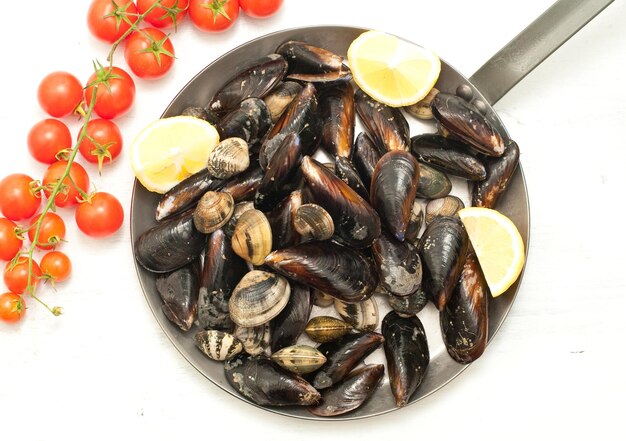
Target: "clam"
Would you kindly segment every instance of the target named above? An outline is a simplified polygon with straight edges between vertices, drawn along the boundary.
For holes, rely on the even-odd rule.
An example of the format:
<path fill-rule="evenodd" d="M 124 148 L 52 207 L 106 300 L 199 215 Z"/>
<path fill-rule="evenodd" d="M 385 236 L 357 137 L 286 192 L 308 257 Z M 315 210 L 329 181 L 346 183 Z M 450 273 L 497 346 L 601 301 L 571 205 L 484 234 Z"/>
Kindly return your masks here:
<path fill-rule="evenodd" d="M 376 265 L 380 281 L 385 290 L 394 295 L 399 296 L 407 296 L 413 293 L 421 286 L 422 278 L 422 265 L 419 255 L 415 246 L 408 242 L 400 242 L 384 231 L 379 238 L 375 241 L 372 247 L 372 252 Z"/>
<path fill-rule="evenodd" d="M 397 296 L 389 293 L 387 300 L 392 309 L 401 317 L 410 317 L 417 314 L 425 307 L 428 302 L 428 297 L 423 289 L 421 287 L 413 293 L 407 296 Z"/>
<path fill-rule="evenodd" d="M 224 361 L 233 357 L 241 352 L 243 348 L 242 343 L 235 337 L 231 334 L 216 330 L 201 330 L 193 337 L 196 345 L 206 356 L 212 360 L 219 361 Z"/>
<path fill-rule="evenodd" d="M 411 149 L 420 162 L 424 162 L 438 169 L 450 174 L 474 181 L 484 180 L 486 176 L 486 171 L 484 165 L 474 156 L 467 152 L 464 144 L 449 138 L 444 137 L 436 134 L 423 134 L 411 138 Z"/>
<path fill-rule="evenodd" d="M 335 298 L 334 305 L 336 310 L 341 317 L 356 330 L 364 332 L 374 331 L 378 327 L 379 316 L 377 303 L 372 297 L 362 302 L 349 304 L 336 299 Z"/>
<path fill-rule="evenodd" d="M 319 82 L 348 81 L 351 79 L 351 73 L 348 67 L 343 64 L 343 57 L 326 49 L 302 42 L 298 41 L 289 41 L 284 43 L 276 49 L 277 53 L 282 55 L 287 61 L 289 66 L 287 74 L 287 78 L 300 81 Z"/>
<path fill-rule="evenodd" d="M 267 95 L 264 98 L 265 103 L 271 115 L 272 122 L 276 122 L 289 105 L 302 90 L 302 85 L 293 81 L 286 81 L 279 84 Z"/>
<path fill-rule="evenodd" d="M 328 152 L 333 155 L 349 158 L 351 154 L 352 147 L 354 140 L 355 114 L 354 105 L 354 90 L 350 83 L 345 82 L 327 88 L 322 91 L 319 98 L 319 105 L 320 117 L 322 122 L 321 145 Z"/>
<path fill-rule="evenodd" d="M 352 331 L 353 327 L 344 321 L 330 316 L 316 316 L 309 321 L 305 328 L 306 334 L 314 341 L 320 343 L 324 343 L 336 340 Z"/>
<path fill-rule="evenodd" d="M 291 290 L 288 282 L 281 276 L 263 271 L 252 270 L 243 277 L 234 290 L 229 301 L 229 309 L 232 321 L 239 326 L 246 327 L 257 326 L 268 322 L 279 314 L 286 305 L 289 299 Z"/>
<path fill-rule="evenodd" d="M 260 210 L 253 209 L 244 212 L 235 226 L 232 238 L 232 247 L 234 252 L 243 259 L 255 265 L 262 265 L 266 256 L 270 253 L 272 245 L 272 232 L 269 222 L 264 214 Z"/>
<path fill-rule="evenodd" d="M 195 261 L 166 275 L 159 275 L 156 279 L 156 288 L 163 301 L 162 310 L 164 314 L 170 321 L 178 326 L 183 331 L 188 331 L 191 327 L 196 316 L 199 285 L 199 272 L 197 261 Z"/>
<path fill-rule="evenodd" d="M 419 119 L 425 120 L 432 119 L 433 117 L 431 106 L 434 99 L 439 92 L 439 90 L 433 87 L 426 96 L 421 100 L 415 104 L 409 106 L 403 107 L 410 115 L 414 116 Z"/>
<path fill-rule="evenodd" d="M 397 150 L 409 151 L 410 145 L 409 126 L 404 116 L 399 108 L 392 108 L 375 100 L 360 89 L 355 92 L 355 107 L 358 114 L 372 140 L 377 147 L 379 151 L 383 152 Z"/>
<path fill-rule="evenodd" d="M 307 325 L 312 308 L 310 288 L 292 281 L 290 298 L 284 309 L 270 322 L 271 332 L 271 350 L 274 351 L 295 344 Z"/>
<path fill-rule="evenodd" d="M 271 331 L 269 322 L 257 326 L 247 327 L 236 326 L 234 332 L 234 336 L 241 341 L 245 352 L 251 355 L 259 355 L 269 350 L 270 345 Z"/>
<path fill-rule="evenodd" d="M 207 164 L 207 168 L 210 174 L 221 179 L 227 179 L 246 170 L 250 164 L 249 159 L 248 145 L 246 141 L 240 138 L 228 138 L 221 141 L 210 153 Z"/>
<path fill-rule="evenodd" d="M 409 221 L 405 235 L 405 240 L 413 244 L 413 245 L 417 245 L 419 233 L 423 224 L 424 218 L 424 211 L 420 202 L 416 199 L 412 206 L 411 213 Z M 423 168 L 420 165 L 420 174 Z"/>
<path fill-rule="evenodd" d="M 331 296 L 317 289 L 313 289 L 313 305 L 320 307 L 328 307 L 334 304 L 334 297 Z"/>
<path fill-rule="evenodd" d="M 234 210 L 234 201 L 231 195 L 227 193 L 208 191 L 203 195 L 193 213 L 193 221 L 196 228 L 203 233 L 208 234 L 220 228 L 228 222 Z"/>
<path fill-rule="evenodd" d="M 227 224 L 224 225 L 223 229 L 227 236 L 232 238 L 234 231 L 235 227 L 243 213 L 250 210 L 254 209 L 254 203 L 251 201 L 243 201 L 235 204 L 234 208 L 233 213 Z"/>
<path fill-rule="evenodd" d="M 298 209 L 302 204 L 302 194 L 300 189 L 292 192 L 270 211 L 266 216 L 271 226 L 273 242 L 272 249 L 280 249 L 295 245 L 300 242 L 300 236 L 296 231 L 293 225 L 293 220 Z"/>
<path fill-rule="evenodd" d="M 234 202 L 240 202 L 252 198 L 255 194 L 264 176 L 263 170 L 259 166 L 254 166 L 226 181 L 221 189 L 222 192 L 230 194 L 233 198 Z"/>
<path fill-rule="evenodd" d="M 426 206 L 425 214 L 426 226 L 437 216 L 452 216 L 456 215 L 458 211 L 465 207 L 465 206 L 462 200 L 456 196 L 452 195 L 448 195 L 448 196 L 441 198 L 430 200 Z"/>
<path fill-rule="evenodd" d="M 294 373 L 303 375 L 313 372 L 323 365 L 326 361 L 326 357 L 315 348 L 307 345 L 292 345 L 279 350 L 271 355 L 271 360 L 286 369 Z"/>
<path fill-rule="evenodd" d="M 381 156 L 373 142 L 367 133 L 362 132 L 356 138 L 353 150 L 352 161 L 361 178 L 362 181 L 367 189 L 369 190 L 371 183 L 371 179 L 376 165 L 380 159 Z"/>
<path fill-rule="evenodd" d="M 333 172 L 365 200 L 369 200 L 369 188 L 366 187 L 354 166 L 348 158 L 340 156 L 336 156 Z"/>
<path fill-rule="evenodd" d="M 486 157 L 483 160 L 486 170 L 486 176 L 485 180 L 475 183 L 472 192 L 472 206 L 477 206 L 490 208 L 494 208 L 500 195 L 505 191 L 509 181 L 517 167 L 520 153 L 518 145 L 513 141 L 509 141 L 502 156 L 498 158 Z"/>
<path fill-rule="evenodd" d="M 327 211 L 319 205 L 313 204 L 304 204 L 299 207 L 293 220 L 293 226 L 297 233 L 302 236 L 303 240 L 323 241 L 331 238 L 334 233 L 334 226 L 333 219 Z"/>
<path fill-rule="evenodd" d="M 416 196 L 427 199 L 433 199 L 447 196 L 450 192 L 452 188 L 452 185 L 450 180 L 446 174 L 422 162 L 418 161 L 420 166 L 420 176 Z"/>

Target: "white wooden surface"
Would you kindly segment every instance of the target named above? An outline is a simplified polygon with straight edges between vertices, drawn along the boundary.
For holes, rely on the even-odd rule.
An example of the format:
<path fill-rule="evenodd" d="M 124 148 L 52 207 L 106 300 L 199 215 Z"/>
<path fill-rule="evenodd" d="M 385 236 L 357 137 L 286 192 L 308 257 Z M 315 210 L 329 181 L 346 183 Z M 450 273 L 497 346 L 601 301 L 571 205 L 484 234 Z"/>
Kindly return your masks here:
<path fill-rule="evenodd" d="M 618 0 L 533 72 L 495 107 L 518 144 L 529 187 L 532 215 L 531 246 L 524 281 L 511 313 L 486 353 L 450 385 L 415 405 L 380 417 L 348 423 L 314 423 L 277 416 L 242 403 L 211 384 L 184 360 L 161 332 L 139 288 L 132 260 L 128 217 L 122 230 L 110 239 L 97 241 L 83 236 L 73 223 L 72 211 L 61 211 L 68 224 L 68 243 L 62 247 L 74 260 L 74 276 L 54 292 L 47 286 L 40 294 L 48 303 L 65 307 L 65 315 L 56 319 L 32 301 L 25 320 L 19 326 L 0 325 L 0 433 L 2 439 L 50 440 L 63 439 L 316 439 L 436 439 L 557 437 L 561 439 L 612 438 L 622 431 L 626 392 L 624 344 L 626 302 L 624 221 L 626 89 L 624 77 L 626 45 L 626 5 Z M 158 117 L 175 93 L 197 72 L 224 52 L 255 37 L 281 29 L 306 25 L 339 24 L 378 28 L 427 45 L 468 76 L 553 2 L 546 0 L 507 2 L 493 0 L 413 2 L 397 0 L 375 1 L 286 0 L 281 12 L 269 20 L 255 20 L 242 16 L 232 29 L 219 35 L 202 34 L 185 21 L 174 38 L 178 61 L 168 78 L 154 83 L 138 81 L 137 101 L 131 113 L 119 121 L 127 142 L 146 124 Z M 0 176 L 21 171 L 40 179 L 46 167 L 30 158 L 25 145 L 28 128 L 45 116 L 36 103 L 36 84 L 51 70 L 68 70 L 85 80 L 91 72 L 92 59 L 105 60 L 107 47 L 91 38 L 85 23 L 87 1 L 57 2 L 35 0 L 3 22 L 3 43 L 0 76 Z M 118 195 L 129 214 L 133 178 L 127 152 L 100 177 L 92 166 L 87 167 L 97 188 Z M 74 135 L 78 130 L 78 121 L 68 120 Z M 116 62 L 125 65 L 120 52 Z"/>

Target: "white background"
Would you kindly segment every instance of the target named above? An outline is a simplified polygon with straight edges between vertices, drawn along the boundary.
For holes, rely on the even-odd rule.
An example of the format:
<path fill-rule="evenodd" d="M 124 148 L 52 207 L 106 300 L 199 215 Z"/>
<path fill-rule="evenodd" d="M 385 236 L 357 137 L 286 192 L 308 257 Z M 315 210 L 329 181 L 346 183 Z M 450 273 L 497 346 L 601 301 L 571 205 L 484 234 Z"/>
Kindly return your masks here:
<path fill-rule="evenodd" d="M 626 390 L 624 344 L 626 302 L 624 221 L 626 90 L 625 70 L 626 36 L 626 6 L 616 1 L 511 91 L 495 108 L 520 146 L 530 194 L 532 230 L 528 264 L 518 297 L 506 322 L 486 353 L 448 386 L 416 404 L 384 416 L 347 423 L 301 421 L 278 416 L 243 403 L 216 388 L 184 360 L 161 331 L 140 290 L 132 259 L 128 218 L 133 180 L 127 152 L 100 177 L 93 166 L 87 166 L 96 188 L 116 194 L 126 208 L 125 226 L 110 239 L 96 241 L 83 236 L 73 223 L 73 211 L 64 211 L 70 241 L 61 248 L 73 258 L 74 275 L 55 292 L 46 286 L 40 293 L 44 301 L 65 307 L 65 315 L 56 319 L 32 301 L 24 321 L 16 326 L 0 325 L 0 438 L 7 439 L 49 440 L 54 439 L 340 439 L 348 440 L 520 438 L 534 436 L 576 439 L 613 437 L 622 432 Z M 204 66 L 223 53 L 255 37 L 281 29 L 307 25 L 338 24 L 368 27 L 391 32 L 429 47 L 468 76 L 552 3 L 548 0 L 506 2 L 494 0 L 450 1 L 287 0 L 278 15 L 263 21 L 241 16 L 231 30 L 217 35 L 200 33 L 186 20 L 173 37 L 178 59 L 169 77 L 155 83 L 137 80 L 137 100 L 131 113 L 118 121 L 128 142 L 145 125 L 158 117 L 177 91 Z M 68 70 L 84 80 L 90 75 L 92 59 L 104 61 L 108 47 L 92 38 L 86 27 L 87 1 L 56 2 L 37 0 L 18 4 L 5 12 L 0 78 L 0 176 L 22 171 L 40 179 L 46 167 L 30 158 L 25 144 L 29 128 L 45 116 L 36 103 L 36 86 L 43 76 L 54 70 Z M 75 137 L 80 123 L 66 118 Z M 115 60 L 124 67 L 121 51 Z"/>

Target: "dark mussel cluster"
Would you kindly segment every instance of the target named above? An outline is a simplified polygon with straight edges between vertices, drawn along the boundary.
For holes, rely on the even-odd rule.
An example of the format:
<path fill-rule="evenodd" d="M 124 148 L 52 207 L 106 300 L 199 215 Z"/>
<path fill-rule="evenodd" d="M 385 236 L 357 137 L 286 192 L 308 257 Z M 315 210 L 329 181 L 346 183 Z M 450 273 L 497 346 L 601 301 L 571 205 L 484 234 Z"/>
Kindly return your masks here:
<path fill-rule="evenodd" d="M 488 333 L 488 289 L 462 223 L 455 215 L 465 204 L 450 193 L 452 185 L 448 175 L 460 176 L 473 183 L 472 205 L 493 207 L 516 167 L 520 152 L 514 142 L 504 140 L 490 121 L 465 97 L 433 90 L 423 102 L 406 111 L 423 119 L 436 117 L 441 132 L 411 137 L 404 110 L 383 105 L 352 85 L 351 74 L 342 57 L 324 49 L 291 40 L 237 73 L 220 89 L 206 106 L 189 108 L 184 113 L 212 121 L 219 131 L 221 142 L 209 155 L 206 169 L 178 184 L 162 197 L 156 212 L 157 225 L 140 236 L 135 245 L 137 261 L 147 270 L 157 273 L 157 288 L 162 297 L 164 315 L 184 331 L 192 331 L 198 349 L 212 360 L 223 361 L 226 378 L 235 390 L 259 406 L 306 406 L 316 416 L 337 416 L 358 408 L 371 397 L 382 381 L 385 365 L 361 363 L 380 346 L 386 357 L 390 386 L 398 406 L 406 405 L 426 375 L 430 357 L 425 329 L 417 315 L 430 299 L 439 311 L 442 334 L 450 355 L 460 363 L 472 362 L 484 351 Z M 325 308 L 333 305 L 339 318 L 326 315 L 311 316 L 314 305 Z M 335 160 L 321 163 L 311 157 L 320 147 Z M 379 320 L 379 300 L 386 299 L 391 311 Z M 355 138 L 356 114 L 366 130 Z"/>

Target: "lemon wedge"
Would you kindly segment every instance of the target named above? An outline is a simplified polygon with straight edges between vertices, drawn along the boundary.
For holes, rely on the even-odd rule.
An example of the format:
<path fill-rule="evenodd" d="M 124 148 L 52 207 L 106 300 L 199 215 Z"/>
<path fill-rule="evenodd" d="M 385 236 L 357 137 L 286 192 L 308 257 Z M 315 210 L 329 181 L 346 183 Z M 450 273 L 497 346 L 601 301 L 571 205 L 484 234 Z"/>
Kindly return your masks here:
<path fill-rule="evenodd" d="M 378 31 L 367 31 L 359 36 L 351 43 L 347 54 L 350 67 L 354 80 L 361 89 L 377 101 L 393 107 L 407 106 L 416 103 L 425 97 L 435 84 L 440 74 L 441 64 L 437 55 L 426 49 L 391 35 Z"/>
<path fill-rule="evenodd" d="M 219 142 L 219 135 L 214 126 L 203 120 L 188 116 L 177 116 L 157 120 L 145 127 L 136 137 L 130 147 L 131 164 L 134 174 L 146 189 L 153 192 L 164 193 L 189 176 L 198 172 L 206 166 L 208 157 L 211 152 Z"/>
<path fill-rule="evenodd" d="M 517 228 L 509 218 L 495 210 L 481 207 L 469 207 L 460 210 L 458 213 L 465 227 L 493 297 L 497 297 L 506 291 L 518 278 L 522 270 L 525 260 L 525 252 L 523 240 Z"/>

